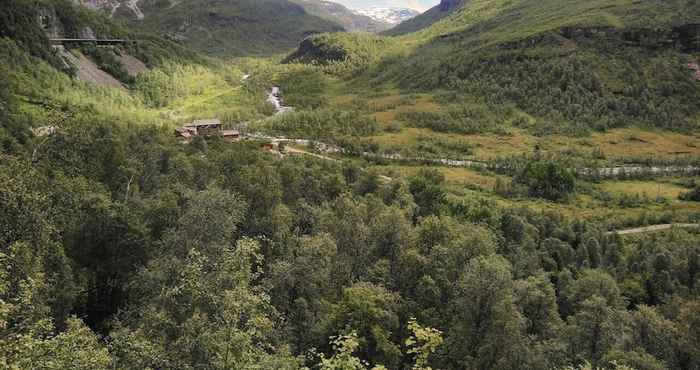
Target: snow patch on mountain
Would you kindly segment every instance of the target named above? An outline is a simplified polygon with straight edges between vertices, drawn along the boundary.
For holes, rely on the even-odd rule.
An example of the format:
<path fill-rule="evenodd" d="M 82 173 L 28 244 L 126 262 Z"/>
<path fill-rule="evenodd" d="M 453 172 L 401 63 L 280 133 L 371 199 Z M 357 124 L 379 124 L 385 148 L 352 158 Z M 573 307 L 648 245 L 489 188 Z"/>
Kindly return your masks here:
<path fill-rule="evenodd" d="M 117 11 L 123 7 L 125 12 L 131 17 L 140 20 L 144 20 L 144 15 L 138 4 L 140 0 L 80 0 L 81 3 L 86 6 L 93 9 L 101 9 L 109 12 L 110 16 L 114 16 Z"/>
<path fill-rule="evenodd" d="M 384 7 L 371 7 L 364 9 L 360 9 L 354 10 L 358 13 L 369 17 L 377 21 L 389 23 L 395 25 L 415 17 L 421 13 L 413 9 L 406 8 Z"/>

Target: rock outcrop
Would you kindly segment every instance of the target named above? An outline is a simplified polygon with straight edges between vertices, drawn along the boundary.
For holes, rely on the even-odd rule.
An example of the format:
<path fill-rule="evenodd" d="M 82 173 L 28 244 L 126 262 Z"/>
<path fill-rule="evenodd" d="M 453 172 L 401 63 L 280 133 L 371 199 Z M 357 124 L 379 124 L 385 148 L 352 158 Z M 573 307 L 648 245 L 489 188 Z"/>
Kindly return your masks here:
<path fill-rule="evenodd" d="M 697 62 L 692 62 L 688 64 L 688 68 L 692 71 L 693 75 L 694 78 L 698 81 L 700 81 L 700 64 Z"/>
<path fill-rule="evenodd" d="M 59 21 L 57 15 L 54 9 L 50 8 L 40 8 L 38 12 L 38 17 L 37 21 L 44 32 L 49 38 L 59 38 L 64 37 L 64 29 L 63 25 Z"/>
<path fill-rule="evenodd" d="M 72 38 L 93 39 L 97 38 L 93 28 L 87 25 L 74 26 L 72 32 L 70 27 L 65 27 L 61 22 L 57 14 L 55 9 L 49 6 L 38 8 L 37 21 L 49 39 L 60 38 Z"/>

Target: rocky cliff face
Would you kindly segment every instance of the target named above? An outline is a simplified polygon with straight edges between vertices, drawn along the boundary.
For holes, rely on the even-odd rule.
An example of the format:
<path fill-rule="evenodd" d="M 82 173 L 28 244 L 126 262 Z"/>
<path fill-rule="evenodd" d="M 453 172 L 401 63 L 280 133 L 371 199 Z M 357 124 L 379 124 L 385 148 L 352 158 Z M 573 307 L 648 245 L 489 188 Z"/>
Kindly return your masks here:
<path fill-rule="evenodd" d="M 61 22 L 54 8 L 48 7 L 43 7 L 38 10 L 37 21 L 47 37 L 51 39 L 56 38 L 79 38 L 92 39 L 96 38 L 95 32 L 91 27 L 86 25 L 71 31 L 66 31 L 66 27 Z"/>
<path fill-rule="evenodd" d="M 64 29 L 62 24 L 58 20 L 56 13 L 53 9 L 49 8 L 41 8 L 38 12 L 38 17 L 37 21 L 42 29 L 49 38 L 59 38 L 64 37 Z"/>
<path fill-rule="evenodd" d="M 139 7 L 139 0 L 78 0 L 81 4 L 93 9 L 104 10 L 112 16 L 117 14 L 128 19 L 135 19 L 140 20 L 144 19 L 144 14 Z"/>

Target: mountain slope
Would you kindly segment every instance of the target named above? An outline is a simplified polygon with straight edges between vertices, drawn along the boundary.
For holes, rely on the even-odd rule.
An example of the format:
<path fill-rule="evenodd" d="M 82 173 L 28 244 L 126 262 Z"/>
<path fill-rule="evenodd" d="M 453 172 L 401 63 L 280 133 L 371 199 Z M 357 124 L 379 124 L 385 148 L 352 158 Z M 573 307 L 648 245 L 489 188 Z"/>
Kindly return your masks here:
<path fill-rule="evenodd" d="M 161 34 L 210 55 L 223 56 L 266 55 L 282 52 L 294 48 L 303 38 L 316 33 L 341 31 L 345 29 L 337 22 L 309 13 L 301 4 L 287 0 L 241 0 L 229 1 L 207 0 L 146 0 L 142 1 L 126 0 L 86 0 L 87 5 L 101 9 L 114 16 L 128 19 L 131 25 L 148 32 Z"/>
<path fill-rule="evenodd" d="M 300 60 L 322 65 L 352 61 L 378 83 L 390 81 L 406 88 L 426 90 L 445 89 L 455 91 L 447 104 L 480 106 L 483 112 L 464 118 L 473 127 L 480 124 L 480 116 L 493 117 L 493 122 L 508 122 L 539 134 L 556 133 L 583 135 L 589 131 L 633 125 L 678 130 L 693 130 L 700 127 L 700 86 L 688 66 L 697 61 L 700 50 L 700 9 L 688 1 L 552 0 L 471 0 L 452 10 L 450 15 L 416 32 L 392 39 L 392 47 L 380 48 L 377 55 L 354 58 L 352 45 L 380 41 L 376 39 L 359 41 L 340 40 L 343 35 L 319 38 L 319 47 L 314 47 L 315 39 L 310 40 L 294 56 Z M 371 63 L 358 63 L 358 61 L 377 60 Z"/>
<path fill-rule="evenodd" d="M 460 8 L 464 4 L 464 0 L 442 0 L 441 3 L 430 9 L 424 13 L 401 23 L 386 32 L 387 35 L 401 35 L 417 31 L 425 28 L 435 23 L 448 16 Z"/>
<path fill-rule="evenodd" d="M 376 32 L 384 31 L 391 27 L 391 24 L 383 21 L 374 19 L 368 16 L 357 13 L 336 2 L 323 0 L 291 0 L 302 6 L 308 13 L 339 24 L 348 31 L 355 32 L 355 31 Z"/>

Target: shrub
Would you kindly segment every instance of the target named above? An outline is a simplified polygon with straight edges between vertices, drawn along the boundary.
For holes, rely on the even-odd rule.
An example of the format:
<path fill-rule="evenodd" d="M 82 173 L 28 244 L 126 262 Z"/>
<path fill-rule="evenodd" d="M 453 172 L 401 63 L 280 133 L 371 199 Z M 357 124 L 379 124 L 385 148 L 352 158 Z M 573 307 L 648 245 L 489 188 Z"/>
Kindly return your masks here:
<path fill-rule="evenodd" d="M 514 181 L 527 187 L 530 196 L 556 201 L 562 200 L 566 198 L 576 190 L 576 181 L 574 175 L 560 164 L 552 161 L 534 161 L 527 164 L 519 174 L 515 177 Z"/>
<path fill-rule="evenodd" d="M 689 192 L 682 194 L 680 198 L 683 200 L 688 201 L 700 202 L 700 185 L 696 185 L 695 189 L 694 189 Z"/>

